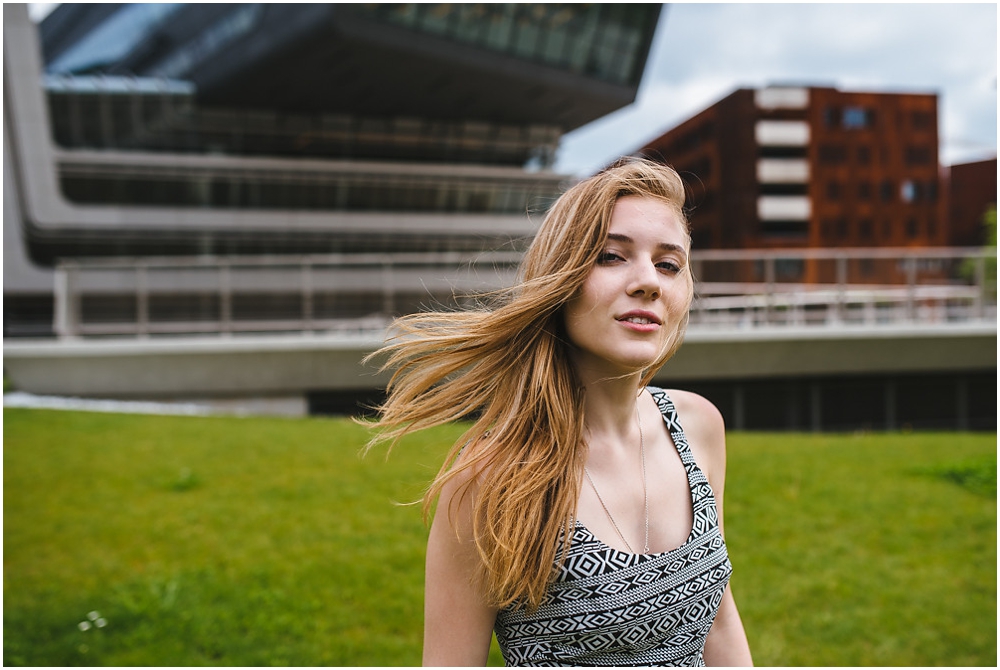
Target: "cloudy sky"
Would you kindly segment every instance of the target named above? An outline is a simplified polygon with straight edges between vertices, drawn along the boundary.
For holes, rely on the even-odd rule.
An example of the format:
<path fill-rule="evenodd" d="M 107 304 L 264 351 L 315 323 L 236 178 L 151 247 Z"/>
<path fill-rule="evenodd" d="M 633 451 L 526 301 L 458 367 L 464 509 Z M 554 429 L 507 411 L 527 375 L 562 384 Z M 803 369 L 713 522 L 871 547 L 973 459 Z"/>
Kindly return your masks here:
<path fill-rule="evenodd" d="M 758 87 L 773 83 L 833 86 L 841 89 L 929 93 L 939 94 L 940 160 L 947 165 L 996 156 L 997 131 L 997 4 L 726 4 L 679 3 L 664 7 L 636 103 L 571 133 L 564 138 L 556 169 L 573 174 L 590 174 L 624 153 L 629 153 L 740 87 Z"/>
<path fill-rule="evenodd" d="M 559 172 L 589 175 L 622 154 L 629 153 L 740 87 L 760 87 L 774 82 L 833 86 L 843 89 L 932 93 L 939 94 L 940 158 L 947 165 L 996 156 L 997 134 L 997 4 L 899 4 L 723 4 L 677 3 L 668 5 L 662 13 L 636 103 L 565 136 L 556 167 Z M 37 21 L 55 5 L 38 3 L 29 9 Z"/>

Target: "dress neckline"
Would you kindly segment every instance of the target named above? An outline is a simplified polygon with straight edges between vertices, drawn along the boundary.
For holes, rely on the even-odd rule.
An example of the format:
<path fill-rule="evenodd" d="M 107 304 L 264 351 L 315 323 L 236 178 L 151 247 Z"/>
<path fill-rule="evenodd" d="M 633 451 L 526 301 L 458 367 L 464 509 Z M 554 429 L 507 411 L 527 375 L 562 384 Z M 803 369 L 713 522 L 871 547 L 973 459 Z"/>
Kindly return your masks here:
<path fill-rule="evenodd" d="M 651 386 L 645 389 L 650 393 L 660 412 L 661 419 L 666 429 L 670 442 L 678 454 L 688 482 L 688 490 L 692 514 L 692 526 L 685 540 L 675 548 L 659 552 L 641 553 L 635 553 L 619 549 L 609 545 L 602 540 L 580 521 L 576 520 L 574 525 L 576 530 L 582 530 L 591 538 L 603 548 L 624 556 L 656 557 L 678 552 L 690 545 L 695 538 L 698 525 L 694 517 L 697 513 L 697 506 L 695 498 L 695 488 L 694 473 L 701 470 L 694 460 L 687 443 L 686 436 L 676 414 L 676 409 L 666 393 L 659 389 L 655 389 L 666 402 L 662 404 Z M 676 435 L 683 437 L 684 448 L 680 447 L 674 437 Z M 671 424 L 676 427 L 676 431 L 671 431 Z"/>

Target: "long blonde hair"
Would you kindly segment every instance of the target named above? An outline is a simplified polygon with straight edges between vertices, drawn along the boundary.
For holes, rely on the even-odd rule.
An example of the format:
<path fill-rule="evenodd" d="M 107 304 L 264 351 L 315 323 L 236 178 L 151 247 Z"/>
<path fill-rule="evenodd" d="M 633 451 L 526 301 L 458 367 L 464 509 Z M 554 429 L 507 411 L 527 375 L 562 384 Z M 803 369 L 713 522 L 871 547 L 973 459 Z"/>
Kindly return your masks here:
<path fill-rule="evenodd" d="M 626 159 L 569 189 L 551 206 L 521 264 L 519 280 L 492 309 L 411 314 L 395 320 L 396 336 L 374 356 L 387 355 L 383 369 L 394 369 L 376 427 L 382 430 L 372 441 L 397 440 L 407 433 L 456 420 L 471 419 L 474 424 L 454 445 L 424 497 L 425 520 L 446 482 L 468 471 L 462 497 L 476 484 L 472 505 L 472 530 L 480 561 L 477 584 L 487 603 L 502 608 L 516 603 L 532 610 L 539 605 L 572 533 L 586 447 L 583 437 L 583 392 L 569 357 L 570 345 L 564 336 L 563 307 L 582 286 L 606 242 L 615 201 L 628 195 L 653 197 L 671 205 L 686 228 L 683 182 L 672 168 L 640 159 Z M 654 364 L 642 373 L 645 385 L 681 344 L 687 321 L 686 315 Z"/>

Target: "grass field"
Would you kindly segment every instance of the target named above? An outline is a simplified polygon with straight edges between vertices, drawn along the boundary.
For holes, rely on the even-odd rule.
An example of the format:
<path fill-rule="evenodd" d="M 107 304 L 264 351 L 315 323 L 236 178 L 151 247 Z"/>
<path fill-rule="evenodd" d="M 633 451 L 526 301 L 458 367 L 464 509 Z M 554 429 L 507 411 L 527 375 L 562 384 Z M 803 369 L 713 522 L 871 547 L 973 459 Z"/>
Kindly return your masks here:
<path fill-rule="evenodd" d="M 4 664 L 13 665 L 416 665 L 420 659 L 424 530 L 418 507 L 395 504 L 416 499 L 460 427 L 450 426 L 410 438 L 385 461 L 383 452 L 358 458 L 366 431 L 348 422 L 334 419 L 187 418 L 23 410 L 4 410 Z M 773 435 L 732 433 L 726 503 L 727 536 L 735 569 L 733 585 L 756 660 L 759 665 L 996 665 L 996 435 L 988 434 Z"/>

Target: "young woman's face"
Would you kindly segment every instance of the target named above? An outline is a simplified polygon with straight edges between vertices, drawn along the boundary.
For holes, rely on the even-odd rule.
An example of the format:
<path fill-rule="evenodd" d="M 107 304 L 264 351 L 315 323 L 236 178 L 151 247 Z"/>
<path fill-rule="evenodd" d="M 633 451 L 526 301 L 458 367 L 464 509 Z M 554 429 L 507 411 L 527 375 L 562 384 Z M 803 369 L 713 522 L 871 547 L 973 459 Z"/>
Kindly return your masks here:
<path fill-rule="evenodd" d="M 579 292 L 567 304 L 564 315 L 567 334 L 574 347 L 573 356 L 578 370 L 585 379 L 634 373 L 647 368 L 659 358 L 667 341 L 675 334 L 689 305 L 688 238 L 676 212 L 663 201 L 643 196 L 625 196 L 617 201 L 612 212 L 609 234 L 599 258 Z"/>

